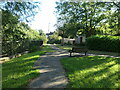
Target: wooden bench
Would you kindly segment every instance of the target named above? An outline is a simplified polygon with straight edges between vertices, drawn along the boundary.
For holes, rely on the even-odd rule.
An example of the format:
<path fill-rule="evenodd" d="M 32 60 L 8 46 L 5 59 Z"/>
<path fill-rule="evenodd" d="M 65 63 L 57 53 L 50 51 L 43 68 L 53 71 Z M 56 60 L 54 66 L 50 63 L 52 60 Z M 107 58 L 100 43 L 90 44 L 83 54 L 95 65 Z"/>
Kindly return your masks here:
<path fill-rule="evenodd" d="M 70 57 L 72 54 L 73 53 L 80 53 L 84 52 L 85 53 L 85 57 L 88 50 L 87 48 L 83 47 L 77 48 L 79 47 L 73 47 L 72 50 L 67 51 L 70 52 Z"/>

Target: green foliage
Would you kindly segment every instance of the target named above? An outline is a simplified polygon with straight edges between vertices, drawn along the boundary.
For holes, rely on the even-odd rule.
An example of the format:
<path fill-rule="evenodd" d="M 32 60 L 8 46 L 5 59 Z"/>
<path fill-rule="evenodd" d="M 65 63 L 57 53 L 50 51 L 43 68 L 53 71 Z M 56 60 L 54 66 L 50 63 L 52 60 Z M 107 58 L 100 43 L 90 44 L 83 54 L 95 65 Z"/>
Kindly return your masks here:
<path fill-rule="evenodd" d="M 25 2 L 1 2 L 0 5 L 1 3 L 0 8 L 1 9 L 6 10 L 11 13 L 13 14 L 11 15 L 18 16 L 19 16 L 19 19 L 23 21 L 28 21 L 26 22 L 33 20 L 33 18 L 37 12 L 40 8 L 39 5 L 40 7 L 40 3 L 38 2 L 27 2 L 23 1 Z"/>
<path fill-rule="evenodd" d="M 43 41 L 41 40 L 42 41 L 38 40 L 40 41 L 31 41 L 29 44 L 29 51 L 31 52 L 38 51 L 40 46 L 44 45 L 43 44 Z"/>
<path fill-rule="evenodd" d="M 88 37 L 86 41 L 87 45 L 88 48 L 92 50 L 108 51 L 111 52 L 120 52 L 119 47 L 120 49 L 120 37 L 119 36 L 115 36 L 101 35 L 96 35 L 94 36 Z"/>
<path fill-rule="evenodd" d="M 47 42 L 47 39 L 45 35 L 40 35 L 38 31 L 31 29 L 28 25 L 23 22 L 21 22 L 19 21 L 17 16 L 13 15 L 11 12 L 4 10 L 2 10 L 3 14 L 2 15 L 3 22 L 2 27 L 3 25 L 2 34 L 2 53 L 3 55 L 6 54 L 9 56 L 10 55 L 14 55 L 18 53 L 21 53 L 27 50 L 28 51 L 34 51 L 33 48 L 36 50 L 38 46 L 39 48 L 40 44 L 38 45 L 34 43 L 34 47 L 30 47 L 30 41 L 36 40 L 37 41 L 43 40 L 44 43 Z"/>
<path fill-rule="evenodd" d="M 120 88 L 119 83 L 120 83 L 119 76 L 118 62 L 120 59 L 120 58 L 111 57 L 95 56 L 86 56 L 84 57 L 78 57 L 68 58 L 64 58 L 60 60 L 66 72 L 67 76 L 69 80 L 69 82 L 67 86 L 68 89 L 81 88 Z"/>
<path fill-rule="evenodd" d="M 44 34 L 43 30 L 38 30 L 40 37 L 41 40 L 43 40 L 43 43 L 46 44 L 48 40 L 45 33 Z"/>
<path fill-rule="evenodd" d="M 74 2 L 63 1 L 59 2 L 56 2 L 57 6 L 56 7 L 57 21 L 58 19 L 57 27 L 62 37 L 74 37 L 78 34 L 84 34 L 88 37 L 92 35 L 101 34 L 110 34 L 112 35 L 120 33 L 120 28 L 119 30 L 120 25 L 119 24 L 120 20 L 119 15 L 120 15 L 119 2 L 118 3 L 108 2 Z"/>
<path fill-rule="evenodd" d="M 46 43 L 50 44 L 60 44 L 62 42 L 59 40 L 51 40 Z"/>
<path fill-rule="evenodd" d="M 57 43 L 55 44 L 60 44 L 61 42 L 62 37 L 58 35 L 58 32 L 54 32 L 53 35 L 51 35 L 48 37 L 49 39 L 48 43 L 52 44 Z"/>
<path fill-rule="evenodd" d="M 29 21 L 33 20 L 32 16 L 34 16 L 37 12 L 39 8 L 39 4 L 41 3 L 38 2 L 1 2 L 0 4 L 0 8 L 2 12 L 2 28 L 3 26 L 2 31 L 2 54 L 13 55 L 20 52 L 24 52 L 24 51 L 29 49 L 29 41 L 34 40 L 42 40 L 46 42 L 46 37 L 44 36 L 40 36 L 38 32 L 32 29 L 26 24 L 23 22 L 22 21 L 28 22 Z M 33 46 L 37 47 L 37 45 L 35 45 Z M 31 46 L 30 50 L 32 48 Z"/>

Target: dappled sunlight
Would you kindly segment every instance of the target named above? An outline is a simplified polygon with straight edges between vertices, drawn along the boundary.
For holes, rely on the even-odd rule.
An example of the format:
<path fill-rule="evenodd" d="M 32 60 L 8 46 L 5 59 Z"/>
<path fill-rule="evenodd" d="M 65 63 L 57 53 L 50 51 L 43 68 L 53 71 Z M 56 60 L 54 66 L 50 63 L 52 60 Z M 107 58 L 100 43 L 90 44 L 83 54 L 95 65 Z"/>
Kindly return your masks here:
<path fill-rule="evenodd" d="M 23 60 L 29 60 L 34 58 L 38 58 L 40 56 L 38 55 L 33 55 L 35 56 L 28 57 Z"/>
<path fill-rule="evenodd" d="M 61 60 L 61 61 L 66 71 L 68 77 L 70 81 L 68 85 L 68 87 L 73 88 L 118 88 L 118 82 L 119 84 L 118 77 L 118 65 L 117 60 L 120 59 L 120 58 L 115 58 L 99 56 L 85 56 L 87 57 L 83 57 L 65 58 Z"/>
<path fill-rule="evenodd" d="M 86 84 L 88 88 L 89 87 L 93 88 L 98 87 L 96 88 L 100 87 L 99 84 L 98 85 L 97 83 L 101 81 L 104 82 L 100 84 L 100 85 L 103 85 L 104 87 L 104 83 L 105 84 L 109 81 L 108 80 L 110 80 L 114 82 L 112 83 L 116 83 L 112 80 L 116 80 L 118 78 L 117 74 L 113 76 L 117 76 L 114 78 L 113 77 L 111 78 L 108 77 L 112 76 L 111 75 L 117 72 L 118 71 L 110 73 L 109 71 L 108 71 L 101 73 L 101 70 L 105 70 L 103 69 L 99 70 L 95 69 L 97 70 L 93 69 L 91 70 L 87 70 L 79 71 L 75 71 L 75 72 L 70 74 L 68 77 L 70 78 L 71 82 L 76 83 L 77 82 L 78 83 L 77 86 L 81 87 L 81 83 L 82 85 L 82 87 L 86 87 Z M 103 79 L 105 81 L 102 81 Z M 105 78 L 110 78 L 107 79 Z M 74 83 L 73 86 L 74 88 Z"/>
<path fill-rule="evenodd" d="M 119 59 L 120 56 L 117 56 L 113 55 L 115 56 L 103 54 L 98 54 L 92 53 L 94 54 L 90 53 L 87 53 L 88 56 L 97 56 L 110 57 L 118 57 Z"/>
<path fill-rule="evenodd" d="M 61 56 L 65 56 L 69 54 L 57 54 L 55 55 L 50 55 L 48 56 L 56 57 Z"/>
<path fill-rule="evenodd" d="M 63 86 L 63 88 L 65 84 L 68 84 L 64 82 L 67 80 L 62 78 L 65 78 L 62 76 L 58 76 L 58 74 L 55 78 L 55 76 L 52 78 L 53 77 L 49 78 L 49 81 L 45 80 L 44 83 L 35 84 L 36 88 L 40 87 L 38 86 L 41 85 L 41 87 L 52 88 L 52 87 L 55 88 L 60 88 L 58 87 Z M 40 79 L 40 77 L 35 80 L 37 83 Z"/>
<path fill-rule="evenodd" d="M 6 77 L 10 79 L 6 79 L 2 82 L 5 83 L 10 83 L 11 79 L 12 80 L 12 84 L 8 85 L 10 86 L 4 86 L 7 88 L 12 87 L 10 88 L 14 88 L 21 87 L 19 88 L 25 87 L 26 83 L 28 83 L 28 78 L 30 80 L 32 78 L 38 75 L 40 73 L 37 73 L 37 70 L 33 71 L 33 70 L 29 71 L 24 72 L 26 73 L 21 73 L 17 74 L 19 73 L 15 73 L 12 75 L 8 75 L 10 76 Z M 25 82 L 23 81 L 26 80 Z"/>
<path fill-rule="evenodd" d="M 3 63 L 3 69 L 2 67 L 3 74 L 2 78 L 3 88 L 19 88 L 26 87 L 29 81 L 32 81 L 30 80 L 36 77 L 39 76 L 40 73 L 38 69 L 33 68 L 34 62 L 38 59 L 40 55 L 42 55 L 46 52 L 45 50 L 48 50 L 48 52 L 51 50 L 50 47 L 46 46 L 47 47 L 43 47 L 44 50 L 30 53 L 22 55 L 22 56 L 12 59 L 10 61 Z"/>
<path fill-rule="evenodd" d="M 69 53 L 65 51 L 60 51 L 62 50 L 55 52 L 53 52 L 49 53 L 49 52 L 42 56 L 40 57 L 42 58 L 49 57 L 53 58 L 51 57 L 55 57 L 68 56 L 69 54 Z"/>
<path fill-rule="evenodd" d="M 56 71 L 56 69 L 48 68 L 49 67 L 41 69 L 40 70 L 39 72 L 42 73 L 47 73 L 51 72 Z"/>
<path fill-rule="evenodd" d="M 64 74 L 65 74 L 65 73 L 59 61 L 59 59 L 63 57 L 68 56 L 68 52 L 67 54 L 66 52 L 61 50 L 58 48 L 54 47 L 54 45 L 51 45 L 51 46 L 54 50 L 54 52 L 48 53 L 47 53 L 39 58 L 40 59 L 36 61 L 34 67 L 35 68 L 39 68 L 40 75 L 41 76 L 37 78 L 32 81 L 29 85 L 30 88 L 54 88 L 65 87 L 67 84 L 67 80 Z"/>
<path fill-rule="evenodd" d="M 58 85 L 64 84 L 65 80 L 66 79 L 62 79 L 65 77 L 61 76 L 57 76 L 55 77 L 50 79 L 50 83 L 51 82 L 50 84 L 49 82 L 47 87 L 56 87 L 56 89 Z M 43 86 L 48 84 L 44 83 Z"/>
<path fill-rule="evenodd" d="M 62 85 L 65 86 L 63 85 L 68 84 L 64 82 L 66 82 L 66 78 L 65 80 L 64 77 L 62 74 L 58 74 L 58 73 L 57 69 L 52 68 L 49 66 L 44 66 L 44 68 L 41 68 L 40 71 L 41 74 L 40 77 L 37 78 L 32 81 L 30 85 L 32 87 L 33 86 L 35 88 L 40 88 L 38 87 L 45 88 L 53 88 L 51 87 L 57 88 Z"/>

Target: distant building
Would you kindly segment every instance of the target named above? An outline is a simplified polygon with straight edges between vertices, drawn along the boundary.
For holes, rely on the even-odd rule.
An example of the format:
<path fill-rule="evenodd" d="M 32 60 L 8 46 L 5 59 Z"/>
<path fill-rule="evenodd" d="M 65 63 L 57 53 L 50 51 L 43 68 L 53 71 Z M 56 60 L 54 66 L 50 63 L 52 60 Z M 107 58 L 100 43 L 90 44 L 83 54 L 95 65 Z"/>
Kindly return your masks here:
<path fill-rule="evenodd" d="M 78 35 L 75 39 L 75 44 L 78 44 L 85 43 L 86 39 L 87 38 L 83 35 L 79 36 Z"/>
<path fill-rule="evenodd" d="M 75 39 L 63 38 L 62 37 L 61 43 L 64 44 L 69 44 L 67 43 L 71 44 L 74 44 L 75 40 Z"/>
<path fill-rule="evenodd" d="M 69 44 L 67 43 L 72 44 L 78 44 L 85 43 L 86 39 L 87 38 L 83 35 L 79 36 L 78 36 L 74 39 L 66 38 L 62 38 L 61 43 L 64 44 Z"/>

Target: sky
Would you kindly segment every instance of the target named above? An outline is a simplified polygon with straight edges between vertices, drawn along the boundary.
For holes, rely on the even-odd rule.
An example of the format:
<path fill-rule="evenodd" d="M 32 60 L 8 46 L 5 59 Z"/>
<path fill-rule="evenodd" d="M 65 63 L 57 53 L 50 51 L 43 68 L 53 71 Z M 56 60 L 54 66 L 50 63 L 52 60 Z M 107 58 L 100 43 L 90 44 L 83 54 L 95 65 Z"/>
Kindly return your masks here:
<path fill-rule="evenodd" d="M 41 28 L 44 32 L 45 33 L 56 31 L 55 30 L 54 24 L 55 25 L 57 21 L 57 19 L 54 13 L 56 4 L 55 5 L 55 1 L 59 1 L 57 0 L 38 0 L 36 1 L 40 1 L 41 5 L 40 3 L 40 9 L 42 9 L 38 12 L 39 13 L 35 15 L 34 21 L 33 21 L 28 25 L 33 29 L 40 30 Z"/>

